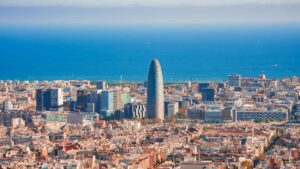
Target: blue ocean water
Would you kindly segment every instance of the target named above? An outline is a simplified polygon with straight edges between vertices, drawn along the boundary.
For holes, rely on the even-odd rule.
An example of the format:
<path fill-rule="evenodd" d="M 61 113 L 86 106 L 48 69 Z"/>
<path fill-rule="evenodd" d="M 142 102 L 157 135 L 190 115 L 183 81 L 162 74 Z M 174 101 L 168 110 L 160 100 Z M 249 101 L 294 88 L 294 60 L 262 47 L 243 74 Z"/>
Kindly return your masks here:
<path fill-rule="evenodd" d="M 59 25 L 45 26 L 38 25 L 30 26 L 13 25 L 0 27 L 0 79 L 37 80 L 72 79 L 85 79 L 96 80 L 100 79 L 111 80 L 119 80 L 121 75 L 125 81 L 142 81 L 146 79 L 148 69 L 151 59 L 158 58 L 162 65 L 164 80 L 169 81 L 194 80 L 219 80 L 226 79 L 228 74 L 238 73 L 244 76 L 256 77 L 263 73 L 272 78 L 295 76 L 300 76 L 300 25 L 288 24 L 286 25 L 231 25 L 227 26 L 217 25 L 169 26 L 153 26 L 149 25 L 141 26 L 112 26 L 90 25 L 81 26 L 75 25 L 63 26 Z"/>

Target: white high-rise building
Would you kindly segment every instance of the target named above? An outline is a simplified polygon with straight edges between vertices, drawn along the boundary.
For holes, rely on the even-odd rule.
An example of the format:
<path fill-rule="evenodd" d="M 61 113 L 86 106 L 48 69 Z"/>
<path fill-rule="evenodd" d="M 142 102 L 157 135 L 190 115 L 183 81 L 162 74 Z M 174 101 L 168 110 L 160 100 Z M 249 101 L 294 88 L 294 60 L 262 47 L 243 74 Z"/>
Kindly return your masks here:
<path fill-rule="evenodd" d="M 61 88 L 58 88 L 54 89 L 50 89 L 50 106 L 53 107 L 62 107 L 63 105 L 63 92 Z"/>
<path fill-rule="evenodd" d="M 179 109 L 179 105 L 178 102 L 172 102 L 168 103 L 168 105 L 167 109 L 168 109 L 167 113 L 169 117 L 172 116 L 174 116 L 177 112 L 178 114 Z"/>

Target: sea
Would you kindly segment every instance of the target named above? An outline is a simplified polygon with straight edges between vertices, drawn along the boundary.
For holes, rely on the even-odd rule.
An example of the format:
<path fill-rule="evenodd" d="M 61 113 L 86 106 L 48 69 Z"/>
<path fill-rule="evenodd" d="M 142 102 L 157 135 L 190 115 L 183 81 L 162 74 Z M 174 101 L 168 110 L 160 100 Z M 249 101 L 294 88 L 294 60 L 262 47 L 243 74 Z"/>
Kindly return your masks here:
<path fill-rule="evenodd" d="M 221 81 L 226 80 L 229 74 L 237 73 L 245 77 L 257 77 L 261 74 L 265 74 L 269 78 L 278 78 L 300 76 L 300 24 L 240 24 L 224 25 L 220 24 L 210 25 L 75 25 L 34 25 L 0 25 L 0 80 L 56 80 L 61 79 L 65 80 L 76 79 L 120 81 L 145 81 L 151 60 L 155 58 L 160 61 L 162 68 L 164 81 L 174 82 L 185 81 Z"/>

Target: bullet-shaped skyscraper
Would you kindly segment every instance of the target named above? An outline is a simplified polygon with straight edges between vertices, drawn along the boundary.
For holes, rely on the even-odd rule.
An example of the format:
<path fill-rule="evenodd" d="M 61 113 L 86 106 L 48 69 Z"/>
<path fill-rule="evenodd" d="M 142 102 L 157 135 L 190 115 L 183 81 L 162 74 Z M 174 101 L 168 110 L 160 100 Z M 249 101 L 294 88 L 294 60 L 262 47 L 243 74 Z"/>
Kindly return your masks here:
<path fill-rule="evenodd" d="M 153 59 L 151 63 L 148 74 L 147 89 L 147 108 L 148 118 L 153 119 L 158 119 L 163 120 L 164 118 L 164 101 L 163 84 L 163 80 L 161 67 L 159 62 L 157 59 Z"/>

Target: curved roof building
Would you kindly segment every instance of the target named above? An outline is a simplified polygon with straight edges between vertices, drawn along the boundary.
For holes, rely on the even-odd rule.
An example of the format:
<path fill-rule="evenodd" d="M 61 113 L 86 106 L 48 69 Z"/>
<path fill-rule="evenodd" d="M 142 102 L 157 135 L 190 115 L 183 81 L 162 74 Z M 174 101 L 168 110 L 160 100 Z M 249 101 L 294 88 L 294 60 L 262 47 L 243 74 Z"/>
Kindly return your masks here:
<path fill-rule="evenodd" d="M 163 80 L 161 67 L 159 62 L 157 59 L 153 59 L 151 63 L 148 74 L 147 89 L 147 108 L 148 118 L 153 119 L 158 119 L 163 120 L 164 118 L 164 101 L 163 84 Z"/>

